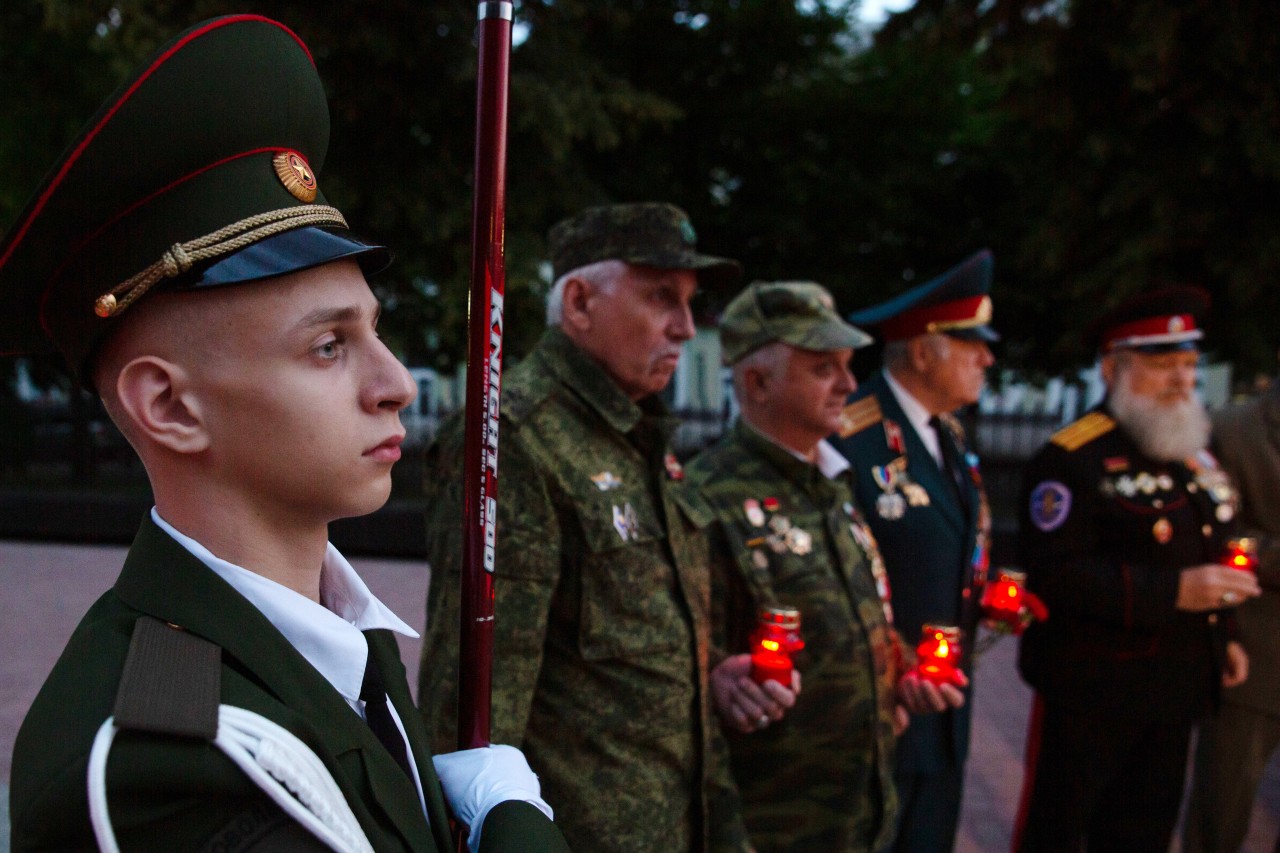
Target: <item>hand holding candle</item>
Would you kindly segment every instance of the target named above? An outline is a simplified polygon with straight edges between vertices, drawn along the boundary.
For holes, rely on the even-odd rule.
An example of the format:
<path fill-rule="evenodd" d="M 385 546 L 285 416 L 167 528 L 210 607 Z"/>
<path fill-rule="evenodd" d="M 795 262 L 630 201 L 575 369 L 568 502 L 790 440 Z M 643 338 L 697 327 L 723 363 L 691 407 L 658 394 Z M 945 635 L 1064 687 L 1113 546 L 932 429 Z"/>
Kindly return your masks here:
<path fill-rule="evenodd" d="M 918 677 L 937 685 L 950 684 L 957 687 L 962 687 L 968 682 L 958 667 L 961 649 L 961 630 L 957 627 L 925 624 L 922 628 L 922 639 L 916 650 L 917 654 L 917 664 L 914 670 Z"/>
<path fill-rule="evenodd" d="M 1258 566 L 1257 544 L 1255 539 L 1248 537 L 1229 538 L 1225 544 L 1223 554 L 1220 560 L 1221 564 L 1227 567 L 1256 574 Z"/>
<path fill-rule="evenodd" d="M 751 638 L 751 678 L 760 685 L 768 681 L 774 681 L 788 688 L 792 686 L 793 654 L 803 648 L 804 644 L 800 634 L 800 614 L 798 610 L 783 606 L 764 606 L 759 609 L 757 627 Z"/>
<path fill-rule="evenodd" d="M 1025 588 L 1026 573 L 1002 568 L 998 573 L 996 580 L 987 584 L 981 600 L 982 616 L 998 630 L 1020 635 L 1031 622 L 1046 619 L 1049 612 L 1039 597 Z"/>

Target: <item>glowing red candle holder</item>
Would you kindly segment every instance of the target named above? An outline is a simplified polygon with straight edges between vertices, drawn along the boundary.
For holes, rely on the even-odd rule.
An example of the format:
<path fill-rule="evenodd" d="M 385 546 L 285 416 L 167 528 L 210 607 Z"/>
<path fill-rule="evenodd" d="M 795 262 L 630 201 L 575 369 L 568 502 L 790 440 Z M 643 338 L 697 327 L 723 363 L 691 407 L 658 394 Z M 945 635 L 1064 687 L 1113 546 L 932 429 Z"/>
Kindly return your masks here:
<path fill-rule="evenodd" d="M 1221 564 L 1237 570 L 1256 573 L 1258 567 L 1257 548 L 1257 543 L 1255 539 L 1250 537 L 1229 538 L 1224 547 Z"/>
<path fill-rule="evenodd" d="M 797 609 L 780 606 L 766 606 L 759 609 L 757 627 L 751 638 L 751 677 L 759 685 L 771 680 L 790 688 L 792 681 L 793 664 L 792 655 L 805 647 L 800 632 L 801 617 Z"/>
<path fill-rule="evenodd" d="M 919 677 L 937 685 L 950 684 L 959 687 L 963 686 L 963 679 L 958 668 L 961 649 L 961 631 L 958 627 L 925 624 L 922 628 L 922 639 L 916 649 L 917 657 L 916 671 Z"/>
<path fill-rule="evenodd" d="M 1026 573 L 1012 570 L 1000 569 L 995 581 L 987 583 L 981 601 L 983 618 L 1017 627 L 1021 622 L 1023 609 L 1027 603 L 1027 593 L 1025 589 Z"/>

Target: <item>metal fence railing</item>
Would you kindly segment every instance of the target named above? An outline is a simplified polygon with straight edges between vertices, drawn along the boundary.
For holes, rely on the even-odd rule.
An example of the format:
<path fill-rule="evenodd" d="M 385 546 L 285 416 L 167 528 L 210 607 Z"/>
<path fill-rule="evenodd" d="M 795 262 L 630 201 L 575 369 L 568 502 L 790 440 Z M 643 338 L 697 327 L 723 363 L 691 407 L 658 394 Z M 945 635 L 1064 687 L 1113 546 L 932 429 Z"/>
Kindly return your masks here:
<path fill-rule="evenodd" d="M 58 493 L 61 501 L 78 494 L 94 502 L 110 501 L 113 494 L 126 495 L 131 501 L 145 500 L 147 489 L 145 471 L 96 400 L 88 397 L 68 405 L 33 407 L 6 399 L 0 413 L 0 487 L 10 500 L 21 502 L 25 495 Z M 974 409 L 962 418 L 973 445 L 982 458 L 982 469 L 998 538 L 1011 533 L 1015 523 L 1023 462 L 1038 449 L 1061 424 L 1059 417 L 1039 415 L 981 414 Z M 420 417 L 409 425 L 415 441 L 406 443 L 406 454 L 394 471 L 393 500 L 410 507 L 420 505 L 425 477 L 424 456 L 440 420 L 438 416 Z M 681 409 L 674 412 L 681 424 L 672 440 L 678 455 L 684 460 L 715 441 L 730 426 L 732 415 L 727 407 L 720 410 Z M 23 531 L 5 529 L 2 535 L 22 535 Z"/>

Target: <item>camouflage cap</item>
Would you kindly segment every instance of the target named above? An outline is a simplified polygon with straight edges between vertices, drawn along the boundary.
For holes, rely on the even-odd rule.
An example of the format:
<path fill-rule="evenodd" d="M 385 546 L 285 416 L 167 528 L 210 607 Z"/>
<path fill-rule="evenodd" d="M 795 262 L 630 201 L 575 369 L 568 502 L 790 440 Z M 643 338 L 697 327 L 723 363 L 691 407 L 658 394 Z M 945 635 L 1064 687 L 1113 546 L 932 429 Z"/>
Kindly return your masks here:
<path fill-rule="evenodd" d="M 729 303 L 719 324 L 723 362 L 732 365 L 753 351 L 773 341 L 780 341 L 802 349 L 821 352 L 866 346 L 873 341 L 870 335 L 843 320 L 835 310 L 833 298 L 825 288 L 813 282 L 756 282 L 749 286 Z"/>
<path fill-rule="evenodd" d="M 554 225 L 547 236 L 555 279 L 572 270 L 604 260 L 619 260 L 629 263 L 666 269 L 696 270 L 700 286 L 718 290 L 736 284 L 741 275 L 741 266 L 734 260 L 697 253 L 696 234 L 687 214 L 678 207 L 668 203 L 646 202 L 591 207 Z"/>

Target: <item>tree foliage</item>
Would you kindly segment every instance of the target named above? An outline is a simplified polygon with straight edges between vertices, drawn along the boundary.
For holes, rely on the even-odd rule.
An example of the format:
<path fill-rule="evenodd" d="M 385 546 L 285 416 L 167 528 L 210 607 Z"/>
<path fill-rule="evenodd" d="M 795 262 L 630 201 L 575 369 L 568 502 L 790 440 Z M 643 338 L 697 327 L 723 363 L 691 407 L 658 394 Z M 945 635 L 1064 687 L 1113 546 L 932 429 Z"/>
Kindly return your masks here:
<path fill-rule="evenodd" d="M 856 28 L 856 0 L 523 0 L 516 5 L 521 37 L 513 57 L 508 201 L 509 353 L 524 352 L 540 334 L 546 228 L 586 204 L 625 200 L 668 199 L 690 210 L 705 250 L 740 258 L 750 278 L 811 278 L 830 285 L 847 311 L 892 295 L 987 245 L 997 256 L 997 323 L 1008 341 L 1001 357 L 1026 367 L 1052 371 L 1087 357 L 1077 332 L 1090 317 L 1128 293 L 1159 280 L 1202 282 L 1216 297 L 1214 347 L 1246 368 L 1273 367 L 1280 245 L 1275 199 L 1280 168 L 1280 5 L 1267 0 L 1212 3 L 1207 0 L 923 0 L 891 18 L 869 46 Z M 399 261 L 377 286 L 387 303 L 385 329 L 407 362 L 444 367 L 463 357 L 469 251 L 475 69 L 473 0 L 357 0 L 335 5 L 286 0 L 39 0 L 16 0 L 0 9 L 0 223 L 11 223 L 29 190 L 96 105 L 144 54 L 190 24 L 212 15 L 252 10 L 287 22 L 312 48 L 332 101 L 333 135 L 324 177 L 325 190 L 359 230 L 394 247 Z"/>

